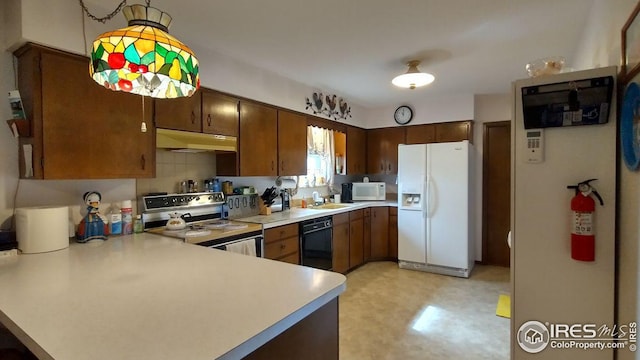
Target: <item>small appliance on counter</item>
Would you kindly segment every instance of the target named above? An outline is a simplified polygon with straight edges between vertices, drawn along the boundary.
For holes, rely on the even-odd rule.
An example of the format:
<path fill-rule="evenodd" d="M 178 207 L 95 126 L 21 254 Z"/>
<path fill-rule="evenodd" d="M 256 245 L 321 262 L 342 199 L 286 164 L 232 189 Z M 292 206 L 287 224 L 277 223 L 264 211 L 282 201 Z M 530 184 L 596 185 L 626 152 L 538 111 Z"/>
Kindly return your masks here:
<path fill-rule="evenodd" d="M 386 200 L 386 183 L 382 182 L 353 182 L 351 190 L 351 201 L 382 201 Z"/>
<path fill-rule="evenodd" d="M 288 189 L 281 189 L 280 192 L 279 196 L 274 200 L 274 202 L 271 206 L 271 208 L 273 212 L 290 210 L 289 209 L 291 208 L 290 201 L 291 196 Z"/>
<path fill-rule="evenodd" d="M 16 235 L 19 249 L 24 254 L 29 254 L 49 252 L 63 249 L 69 247 L 69 230 L 68 221 L 69 211 L 67 206 L 51 206 L 47 207 L 28 207 L 16 209 Z"/>
<path fill-rule="evenodd" d="M 341 195 L 341 202 L 348 203 L 352 203 L 353 201 L 352 197 L 353 189 L 353 183 L 344 183 L 342 184 Z"/>

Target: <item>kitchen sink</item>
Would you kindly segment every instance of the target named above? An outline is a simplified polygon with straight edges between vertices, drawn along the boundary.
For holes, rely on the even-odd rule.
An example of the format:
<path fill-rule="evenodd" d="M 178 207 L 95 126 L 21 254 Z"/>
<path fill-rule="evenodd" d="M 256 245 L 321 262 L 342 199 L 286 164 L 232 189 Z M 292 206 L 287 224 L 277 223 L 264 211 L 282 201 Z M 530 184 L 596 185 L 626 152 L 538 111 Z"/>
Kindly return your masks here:
<path fill-rule="evenodd" d="M 338 209 L 348 207 L 348 205 L 343 204 L 327 203 L 329 204 L 325 204 L 311 207 L 311 206 L 306 208 L 310 209 L 327 210 L 334 209 Z"/>

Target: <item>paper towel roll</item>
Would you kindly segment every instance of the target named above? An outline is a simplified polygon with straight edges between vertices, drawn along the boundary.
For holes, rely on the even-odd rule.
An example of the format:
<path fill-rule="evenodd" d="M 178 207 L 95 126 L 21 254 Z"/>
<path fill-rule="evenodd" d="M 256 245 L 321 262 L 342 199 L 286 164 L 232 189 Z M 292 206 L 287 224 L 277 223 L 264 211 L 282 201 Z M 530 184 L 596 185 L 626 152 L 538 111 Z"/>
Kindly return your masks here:
<path fill-rule="evenodd" d="M 279 186 L 284 189 L 291 189 L 296 187 L 296 181 L 292 179 L 281 179 L 281 183 Z"/>
<path fill-rule="evenodd" d="M 49 252 L 66 248 L 69 246 L 68 207 L 29 207 L 16 209 L 16 235 L 18 243 L 18 247 L 24 254 Z"/>

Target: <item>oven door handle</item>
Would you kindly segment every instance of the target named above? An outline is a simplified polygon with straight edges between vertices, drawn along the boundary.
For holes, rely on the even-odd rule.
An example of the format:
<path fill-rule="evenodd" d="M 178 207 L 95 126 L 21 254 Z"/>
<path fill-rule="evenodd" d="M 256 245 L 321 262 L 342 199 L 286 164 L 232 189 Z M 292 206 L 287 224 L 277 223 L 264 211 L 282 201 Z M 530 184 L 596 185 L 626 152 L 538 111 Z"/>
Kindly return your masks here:
<path fill-rule="evenodd" d="M 320 228 L 307 231 L 303 231 L 302 236 L 313 233 L 320 231 L 326 230 L 330 230 L 333 228 L 331 227 L 322 227 L 324 228 Z"/>
<path fill-rule="evenodd" d="M 256 236 L 258 237 L 253 237 L 241 239 L 233 240 L 227 242 L 214 245 L 208 247 L 215 248 L 216 248 L 239 242 L 250 240 L 258 241 L 262 241 L 264 239 L 260 236 Z"/>

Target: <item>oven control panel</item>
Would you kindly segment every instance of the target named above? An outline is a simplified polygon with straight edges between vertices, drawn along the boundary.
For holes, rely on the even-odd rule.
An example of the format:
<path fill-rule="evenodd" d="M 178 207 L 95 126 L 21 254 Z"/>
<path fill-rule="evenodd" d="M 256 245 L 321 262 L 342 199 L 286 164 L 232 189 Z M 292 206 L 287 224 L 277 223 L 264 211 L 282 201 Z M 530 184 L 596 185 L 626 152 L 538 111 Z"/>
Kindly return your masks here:
<path fill-rule="evenodd" d="M 196 193 L 176 194 L 160 195 L 144 196 L 143 199 L 145 211 L 150 211 L 169 210 L 177 208 L 187 208 L 211 205 L 220 205 L 225 203 L 225 198 L 223 192 L 206 192 L 202 193 Z"/>

